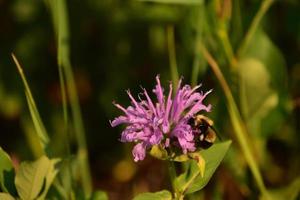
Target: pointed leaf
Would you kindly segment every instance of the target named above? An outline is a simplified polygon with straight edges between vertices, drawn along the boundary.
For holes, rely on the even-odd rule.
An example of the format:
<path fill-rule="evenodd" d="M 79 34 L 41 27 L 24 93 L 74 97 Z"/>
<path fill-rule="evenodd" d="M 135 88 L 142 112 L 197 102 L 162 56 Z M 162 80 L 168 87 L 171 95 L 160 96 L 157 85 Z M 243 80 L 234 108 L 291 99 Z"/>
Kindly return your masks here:
<path fill-rule="evenodd" d="M 26 90 L 25 92 L 27 101 L 29 109 L 34 126 L 38 137 L 41 144 L 43 148 L 47 148 L 46 147 L 49 142 L 48 134 L 47 133 L 45 128 L 38 111 L 33 100 L 34 99 L 31 99 L 29 94 Z"/>
<path fill-rule="evenodd" d="M 43 123 L 39 113 L 32 94 L 28 83 L 26 77 L 20 64 L 16 57 L 12 53 L 12 57 L 16 65 L 24 85 L 25 93 L 30 112 L 34 125 L 36 129 L 36 132 L 42 147 L 45 149 L 49 142 L 49 138 L 46 130 Z"/>
<path fill-rule="evenodd" d="M 206 184 L 207 184 L 219 165 L 220 165 L 228 150 L 230 145 L 231 145 L 231 141 L 228 141 L 217 144 L 214 145 L 208 149 L 201 152 L 201 154 L 204 159 L 206 163 L 206 167 L 205 172 L 203 178 L 200 176 L 197 177 L 194 182 L 188 190 L 187 193 L 191 193 L 199 190 L 206 186 Z"/>
<path fill-rule="evenodd" d="M 170 192 L 166 190 L 164 190 L 159 192 L 153 193 L 143 193 L 136 196 L 133 200 L 172 200 L 172 196 Z"/>
<path fill-rule="evenodd" d="M 203 177 L 201 177 L 201 173 L 199 169 L 199 164 L 195 163 L 197 162 L 190 161 L 189 166 L 185 172 L 175 179 L 178 191 L 182 192 L 183 193 L 192 193 L 197 191 L 200 190 L 205 187 L 208 182 L 223 159 L 231 143 L 231 141 L 227 141 L 225 142 L 215 144 L 211 147 L 205 150 L 200 151 L 200 152 L 202 156 L 205 161 L 205 169 Z M 201 164 L 200 167 L 202 167 Z"/>

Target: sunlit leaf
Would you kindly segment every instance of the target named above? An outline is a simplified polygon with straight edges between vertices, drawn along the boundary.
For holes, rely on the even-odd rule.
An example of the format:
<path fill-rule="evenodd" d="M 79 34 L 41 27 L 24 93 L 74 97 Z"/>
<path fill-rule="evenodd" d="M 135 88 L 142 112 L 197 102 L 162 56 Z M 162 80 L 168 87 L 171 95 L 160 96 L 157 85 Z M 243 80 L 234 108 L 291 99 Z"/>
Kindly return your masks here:
<path fill-rule="evenodd" d="M 180 192 L 185 193 L 192 193 L 202 189 L 207 184 L 217 168 L 220 164 L 224 157 L 231 143 L 231 141 L 228 141 L 216 144 L 206 150 L 199 151 L 201 155 L 205 161 L 205 169 L 203 177 L 201 177 L 199 167 L 197 163 L 193 161 L 190 161 L 190 164 L 188 169 L 175 180 L 178 188 L 177 188 Z"/>
<path fill-rule="evenodd" d="M 15 198 L 9 194 L 7 193 L 0 193 L 0 199 L 3 200 L 15 200 Z"/>
<path fill-rule="evenodd" d="M 45 187 L 44 185 L 43 191 L 39 196 L 40 199 L 44 199 L 46 196 L 50 188 L 50 187 L 54 180 L 58 172 L 58 169 L 55 168 L 55 165 L 61 160 L 59 159 L 55 159 L 49 160 L 47 157 L 48 161 L 47 160 L 48 164 L 48 168 L 47 173 L 45 179 Z"/>
<path fill-rule="evenodd" d="M 40 193 L 43 197 L 48 190 L 57 172 L 54 168 L 54 165 L 57 161 L 57 159 L 51 160 L 45 156 L 42 156 L 41 158 L 33 162 L 25 162 L 21 163 L 20 167 L 16 175 L 15 182 L 15 183 L 18 193 L 22 200 L 29 200 L 37 198 Z M 45 189 L 42 191 L 43 187 Z"/>
<path fill-rule="evenodd" d="M 172 200 L 172 196 L 170 192 L 166 190 L 163 190 L 163 191 L 152 193 L 143 193 L 136 196 L 133 200 Z"/>
<path fill-rule="evenodd" d="M 10 158 L 8 154 L 0 147 L 0 186 L 2 191 L 6 192 L 10 192 L 11 194 L 15 194 L 14 179 L 14 170 L 11 159 Z"/>

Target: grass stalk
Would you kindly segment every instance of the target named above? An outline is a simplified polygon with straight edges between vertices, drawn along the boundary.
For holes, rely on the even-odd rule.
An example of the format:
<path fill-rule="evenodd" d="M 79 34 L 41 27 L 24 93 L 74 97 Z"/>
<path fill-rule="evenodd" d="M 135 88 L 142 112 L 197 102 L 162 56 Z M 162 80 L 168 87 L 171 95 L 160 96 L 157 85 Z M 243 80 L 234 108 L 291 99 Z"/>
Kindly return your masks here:
<path fill-rule="evenodd" d="M 78 148 L 77 155 L 79 166 L 79 170 L 83 188 L 84 193 L 86 198 L 89 198 L 91 196 L 92 190 L 90 170 L 88 158 L 88 153 L 86 141 L 85 134 L 79 101 L 74 76 L 71 65 L 70 58 L 70 49 L 69 44 L 70 36 L 69 32 L 68 15 L 67 8 L 65 0 L 56 0 L 55 3 L 50 2 L 50 7 L 52 11 L 54 21 L 54 25 L 56 25 L 57 36 L 58 46 L 58 63 L 60 72 L 60 79 L 61 83 L 66 83 L 65 85 L 61 85 L 62 89 L 64 87 L 67 89 L 70 102 L 71 113 L 72 117 L 77 144 Z M 64 119 L 67 123 L 68 120 L 67 115 L 66 98 L 63 103 L 64 104 Z M 66 90 L 62 90 L 62 93 L 66 94 Z"/>
<path fill-rule="evenodd" d="M 246 128 L 242 120 L 236 104 L 230 89 L 217 63 L 210 53 L 209 53 L 205 47 L 202 47 L 202 52 L 209 65 L 214 73 L 220 84 L 222 88 L 226 98 L 227 102 L 227 106 L 231 122 L 238 142 L 244 155 L 250 169 L 261 193 L 266 199 L 270 199 L 266 188 L 264 184 L 263 179 L 260 173 L 258 165 L 256 163 L 255 158 L 249 144 L 247 140 L 247 135 Z"/>
<path fill-rule="evenodd" d="M 261 5 L 258 11 L 254 17 L 248 30 L 237 52 L 237 56 L 239 57 L 243 55 L 249 44 L 255 32 L 263 17 L 270 7 L 274 1 L 275 0 L 266 0 L 262 1 Z"/>
<path fill-rule="evenodd" d="M 177 67 L 176 54 L 175 43 L 174 30 L 174 26 L 170 25 L 168 26 L 167 27 L 167 36 L 168 50 L 169 56 L 170 70 L 173 84 L 176 85 L 177 85 L 178 81 L 178 72 Z"/>
<path fill-rule="evenodd" d="M 229 65 L 231 68 L 231 70 L 235 70 L 235 69 L 237 65 L 237 61 L 235 57 L 233 49 L 230 41 L 228 35 L 227 31 L 224 24 L 222 24 L 218 31 L 218 35 L 221 41 L 223 48 L 225 52 L 226 57 L 229 63 Z"/>
<path fill-rule="evenodd" d="M 197 32 L 195 42 L 194 53 L 194 57 L 192 70 L 191 79 L 191 85 L 193 86 L 197 85 L 200 68 L 200 66 L 205 64 L 203 60 L 203 58 L 202 54 L 199 54 L 199 48 L 201 45 L 203 41 L 203 39 L 202 35 L 205 17 L 205 9 L 204 5 L 200 5 L 199 7 L 199 11 L 198 16 L 196 20 L 197 26 Z"/>

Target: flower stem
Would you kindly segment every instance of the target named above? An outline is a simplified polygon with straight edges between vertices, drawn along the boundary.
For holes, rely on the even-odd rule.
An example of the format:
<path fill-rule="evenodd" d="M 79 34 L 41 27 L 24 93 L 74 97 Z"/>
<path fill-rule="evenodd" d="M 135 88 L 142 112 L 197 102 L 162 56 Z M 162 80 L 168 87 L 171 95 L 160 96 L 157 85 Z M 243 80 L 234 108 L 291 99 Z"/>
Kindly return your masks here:
<path fill-rule="evenodd" d="M 214 73 L 218 80 L 219 81 L 224 93 L 227 100 L 227 107 L 228 109 L 231 122 L 235 131 L 234 131 L 243 153 L 252 173 L 260 191 L 262 195 L 268 199 L 270 198 L 266 188 L 263 181 L 262 177 L 260 173 L 259 168 L 256 163 L 254 156 L 249 144 L 246 139 L 247 137 L 246 128 L 242 120 L 236 104 L 228 84 L 227 83 L 217 63 L 210 53 L 209 53 L 205 47 L 202 47 L 202 52 L 207 61 Z"/>
<path fill-rule="evenodd" d="M 174 33 L 174 26 L 170 25 L 168 26 L 167 27 L 167 35 L 169 59 L 170 64 L 170 68 L 172 79 L 173 84 L 176 85 L 177 85 L 178 81 L 178 74 L 176 58 L 175 42 Z"/>
<path fill-rule="evenodd" d="M 174 164 L 172 161 L 168 161 L 168 170 L 170 178 L 170 180 L 174 193 L 177 194 L 176 190 L 176 186 L 174 181 L 176 178 L 176 172 Z"/>
<path fill-rule="evenodd" d="M 183 200 L 184 196 L 182 192 L 178 191 L 175 179 L 176 179 L 177 175 L 176 176 L 176 171 L 175 166 L 173 161 L 168 161 L 168 168 L 170 179 L 174 194 L 174 199 L 177 200 Z"/>
<path fill-rule="evenodd" d="M 260 22 L 267 11 L 274 1 L 275 0 L 264 0 L 261 4 L 261 5 L 258 11 L 254 17 L 252 22 L 248 30 L 244 39 L 241 44 L 240 48 L 238 49 L 237 54 L 238 57 L 242 56 L 245 51 L 247 48 Z"/>

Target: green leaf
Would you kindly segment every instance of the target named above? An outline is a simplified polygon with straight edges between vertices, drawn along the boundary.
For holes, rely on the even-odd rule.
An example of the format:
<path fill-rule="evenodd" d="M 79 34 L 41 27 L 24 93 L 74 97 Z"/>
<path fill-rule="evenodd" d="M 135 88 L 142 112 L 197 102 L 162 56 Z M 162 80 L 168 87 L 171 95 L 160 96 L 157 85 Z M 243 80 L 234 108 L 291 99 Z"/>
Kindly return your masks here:
<path fill-rule="evenodd" d="M 16 190 L 14 184 L 14 176 L 15 174 L 11 159 L 10 158 L 8 154 L 0 147 L 0 186 L 2 190 L 2 191 L 12 193 L 10 194 L 15 194 L 16 192 Z"/>
<path fill-rule="evenodd" d="M 136 196 L 133 200 L 172 200 L 172 196 L 170 192 L 166 190 L 163 190 L 158 192 L 152 193 L 142 193 Z"/>
<path fill-rule="evenodd" d="M 249 121 L 256 118 L 261 118 L 265 116 L 272 109 L 277 106 L 278 102 L 278 96 L 276 92 L 271 88 L 271 79 L 270 75 L 265 66 L 260 60 L 251 58 L 240 60 L 239 65 L 239 72 L 241 87 L 241 97 L 243 104 L 242 109 L 243 107 L 243 113 L 245 118 Z"/>
<path fill-rule="evenodd" d="M 192 5 L 199 5 L 203 4 L 203 0 L 139 0 L 142 2 L 153 2 L 157 3 L 170 4 L 177 4 Z"/>
<path fill-rule="evenodd" d="M 3 200 L 15 200 L 15 198 L 9 194 L 7 193 L 0 193 L 0 199 Z"/>
<path fill-rule="evenodd" d="M 184 194 L 192 193 L 197 191 L 200 190 L 205 187 L 208 182 L 223 159 L 231 143 L 231 141 L 228 141 L 224 142 L 215 144 L 211 147 L 205 150 L 200 151 L 201 156 L 202 156 L 205 161 L 205 169 L 203 177 L 201 177 L 199 167 L 197 163 L 197 162 L 190 161 L 188 169 L 185 172 L 175 179 L 177 188 L 177 190 Z"/>
<path fill-rule="evenodd" d="M 39 113 L 35 102 L 28 83 L 25 75 L 21 66 L 16 57 L 12 53 L 12 57 L 18 69 L 20 75 L 23 82 L 24 87 L 25 91 L 26 98 L 29 108 L 30 113 L 36 130 L 37 136 L 39 139 L 41 146 L 45 149 L 49 142 L 49 138 L 46 130 L 43 123 Z"/>
<path fill-rule="evenodd" d="M 278 48 L 274 45 L 270 39 L 262 30 L 258 30 L 254 35 L 250 44 L 243 55 L 242 58 L 253 58 L 259 60 L 266 68 L 270 76 L 271 81 L 275 88 L 282 90 L 286 90 L 287 88 L 287 76 L 286 63 L 284 58 L 282 54 Z"/>
<path fill-rule="evenodd" d="M 59 161 L 56 159 L 51 160 L 45 156 L 43 156 L 37 160 L 33 162 L 25 162 L 21 163 L 20 167 L 16 175 L 15 182 L 16 187 L 19 195 L 22 200 L 29 200 L 36 199 L 40 193 L 42 198 L 45 196 L 57 172 L 53 166 Z"/>
<path fill-rule="evenodd" d="M 278 126 L 274 126 L 274 124 L 279 125 L 286 118 L 283 111 L 286 110 L 286 103 L 289 97 L 287 87 L 287 75 L 286 64 L 283 56 L 279 49 L 275 46 L 266 34 L 261 30 L 255 31 L 255 33 L 250 44 L 242 56 L 238 66 L 240 78 L 240 90 L 241 108 L 243 116 L 251 133 L 255 133 L 261 136 L 267 136 L 273 133 Z"/>
<path fill-rule="evenodd" d="M 43 148 L 45 149 L 46 147 L 49 142 L 49 140 L 47 132 L 42 121 L 38 111 L 36 107 L 35 103 L 31 97 L 30 97 L 31 95 L 27 92 L 29 91 L 25 91 L 27 101 L 29 109 L 34 126 L 38 137 Z"/>
<path fill-rule="evenodd" d="M 94 192 L 92 196 L 91 200 L 108 200 L 108 197 L 106 192 L 99 190 L 95 192 Z"/>
<path fill-rule="evenodd" d="M 50 188 L 50 187 L 54 180 L 58 172 L 58 169 L 55 168 L 55 165 L 61 160 L 59 159 L 54 159 L 50 160 L 47 158 L 49 162 L 48 163 L 48 169 L 45 179 L 45 186 L 42 193 L 39 195 L 39 199 L 44 199 L 46 196 Z"/>

